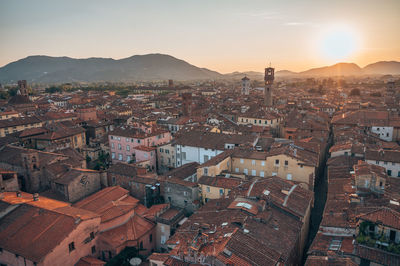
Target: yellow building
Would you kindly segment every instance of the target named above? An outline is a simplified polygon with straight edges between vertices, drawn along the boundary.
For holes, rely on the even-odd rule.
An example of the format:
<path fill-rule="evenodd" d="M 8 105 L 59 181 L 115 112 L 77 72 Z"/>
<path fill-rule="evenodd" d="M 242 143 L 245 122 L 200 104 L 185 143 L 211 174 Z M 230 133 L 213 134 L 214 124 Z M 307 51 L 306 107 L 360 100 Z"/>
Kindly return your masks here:
<path fill-rule="evenodd" d="M 42 121 L 38 118 L 34 116 L 30 116 L 32 117 L 15 117 L 8 119 L 4 120 L 0 120 L 0 137 L 3 137 L 9 134 L 25 130 L 26 129 L 41 127 L 42 125 Z"/>
<path fill-rule="evenodd" d="M 261 112 L 248 112 L 241 114 L 238 115 L 237 124 L 242 125 L 247 125 L 249 124 L 257 126 L 268 126 L 272 128 L 278 128 L 281 121 L 282 121 L 282 117 L 279 114 L 271 112 L 263 111 L 259 111 Z"/>
<path fill-rule="evenodd" d="M 226 151 L 213 158 L 200 166 L 197 170 L 197 176 L 209 176 L 214 177 L 226 173 L 230 173 L 230 175 L 245 178 L 245 176 L 255 176 L 262 177 L 275 176 L 298 183 L 303 187 L 313 191 L 315 175 L 318 165 L 318 155 L 312 152 L 290 145 L 285 145 L 274 149 L 269 152 L 262 152 L 246 149 L 238 149 Z"/>
<path fill-rule="evenodd" d="M 215 177 L 206 176 L 202 176 L 198 181 L 200 187 L 201 199 L 204 205 L 210 199 L 216 199 L 223 198 L 227 197 L 231 189 L 235 188 L 241 184 L 242 180 L 237 178 Z"/>

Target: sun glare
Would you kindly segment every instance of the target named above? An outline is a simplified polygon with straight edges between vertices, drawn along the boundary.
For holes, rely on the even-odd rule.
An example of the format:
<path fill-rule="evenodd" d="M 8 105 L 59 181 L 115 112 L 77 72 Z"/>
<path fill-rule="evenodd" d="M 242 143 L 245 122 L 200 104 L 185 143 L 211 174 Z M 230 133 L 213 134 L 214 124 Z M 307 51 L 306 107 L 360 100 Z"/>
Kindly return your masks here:
<path fill-rule="evenodd" d="M 353 55 L 357 48 L 357 41 L 355 33 L 350 29 L 346 27 L 335 27 L 326 31 L 322 36 L 320 43 L 320 48 L 323 56 L 330 60 L 336 60 L 334 61 L 346 59 Z"/>

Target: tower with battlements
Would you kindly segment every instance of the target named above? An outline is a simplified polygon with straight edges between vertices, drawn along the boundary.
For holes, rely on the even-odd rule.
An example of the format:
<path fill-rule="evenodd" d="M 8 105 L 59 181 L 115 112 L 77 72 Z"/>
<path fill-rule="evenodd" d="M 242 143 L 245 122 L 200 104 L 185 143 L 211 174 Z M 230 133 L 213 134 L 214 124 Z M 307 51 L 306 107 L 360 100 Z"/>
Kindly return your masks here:
<path fill-rule="evenodd" d="M 272 87 L 274 79 L 274 68 L 270 67 L 266 68 L 265 69 L 265 74 L 264 81 L 265 79 L 264 98 L 264 103 L 267 108 L 271 108 L 273 105 L 272 91 Z"/>

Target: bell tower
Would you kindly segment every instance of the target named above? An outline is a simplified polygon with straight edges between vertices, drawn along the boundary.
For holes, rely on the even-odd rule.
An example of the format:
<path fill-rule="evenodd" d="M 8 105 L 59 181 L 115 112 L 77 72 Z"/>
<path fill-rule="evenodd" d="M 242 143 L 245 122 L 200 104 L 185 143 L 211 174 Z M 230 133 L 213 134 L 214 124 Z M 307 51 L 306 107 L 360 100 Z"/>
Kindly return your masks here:
<path fill-rule="evenodd" d="M 246 75 L 243 79 L 242 77 L 242 95 L 249 95 L 250 85 L 250 80 Z"/>
<path fill-rule="evenodd" d="M 272 87 L 274 79 L 274 68 L 270 67 L 266 68 L 265 69 L 265 74 L 264 81 L 265 79 L 264 98 L 264 103 L 267 108 L 269 108 L 273 106 L 272 91 Z"/>

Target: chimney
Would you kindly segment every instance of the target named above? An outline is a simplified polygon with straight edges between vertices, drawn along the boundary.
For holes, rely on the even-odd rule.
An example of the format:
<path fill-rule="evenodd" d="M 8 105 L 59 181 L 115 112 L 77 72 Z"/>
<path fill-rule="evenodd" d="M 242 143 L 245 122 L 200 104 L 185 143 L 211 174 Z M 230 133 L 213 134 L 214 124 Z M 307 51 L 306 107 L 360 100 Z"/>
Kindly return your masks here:
<path fill-rule="evenodd" d="M 147 173 L 146 168 L 138 167 L 136 171 L 137 171 L 137 175 L 145 175 Z"/>
<path fill-rule="evenodd" d="M 17 191 L 16 194 L 17 197 L 21 197 L 21 192 L 19 191 Z"/>
<path fill-rule="evenodd" d="M 39 194 L 38 193 L 34 193 L 33 195 L 33 199 L 34 201 L 38 201 L 39 199 Z"/>

